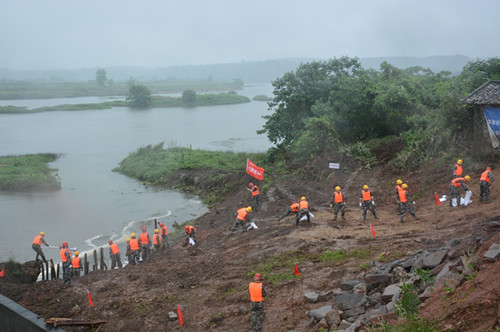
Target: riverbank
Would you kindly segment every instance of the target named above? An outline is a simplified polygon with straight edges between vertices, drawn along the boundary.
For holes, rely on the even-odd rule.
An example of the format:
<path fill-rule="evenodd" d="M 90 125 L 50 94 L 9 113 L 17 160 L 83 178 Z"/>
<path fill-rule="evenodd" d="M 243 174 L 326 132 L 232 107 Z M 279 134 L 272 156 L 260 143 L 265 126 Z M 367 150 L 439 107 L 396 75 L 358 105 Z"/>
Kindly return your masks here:
<path fill-rule="evenodd" d="M 56 154 L 46 153 L 40 154 L 32 154 L 17 156 L 0 156 L 0 191 L 16 192 L 39 191 L 53 191 L 61 189 L 61 182 L 56 169 L 49 167 L 49 163 L 54 162 L 58 157 Z"/>

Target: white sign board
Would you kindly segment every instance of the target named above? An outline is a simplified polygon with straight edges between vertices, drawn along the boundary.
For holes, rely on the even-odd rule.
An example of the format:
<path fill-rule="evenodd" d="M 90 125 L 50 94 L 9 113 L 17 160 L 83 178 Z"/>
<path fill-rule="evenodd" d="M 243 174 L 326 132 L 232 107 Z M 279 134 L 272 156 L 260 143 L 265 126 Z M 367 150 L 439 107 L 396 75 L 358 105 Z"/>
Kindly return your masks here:
<path fill-rule="evenodd" d="M 336 163 L 329 163 L 329 168 L 332 169 L 338 169 L 340 168 L 340 164 Z"/>

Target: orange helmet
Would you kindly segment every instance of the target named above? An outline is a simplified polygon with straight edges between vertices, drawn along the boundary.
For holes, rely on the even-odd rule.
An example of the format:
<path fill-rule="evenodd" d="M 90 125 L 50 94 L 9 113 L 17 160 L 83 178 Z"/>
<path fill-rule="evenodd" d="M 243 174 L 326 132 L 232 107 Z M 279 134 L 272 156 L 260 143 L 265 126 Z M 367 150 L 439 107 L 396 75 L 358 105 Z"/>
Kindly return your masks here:
<path fill-rule="evenodd" d="M 69 243 L 68 245 L 68 241 L 67 243 L 66 241 L 62 243 L 63 248 L 64 247 L 68 247 Z"/>

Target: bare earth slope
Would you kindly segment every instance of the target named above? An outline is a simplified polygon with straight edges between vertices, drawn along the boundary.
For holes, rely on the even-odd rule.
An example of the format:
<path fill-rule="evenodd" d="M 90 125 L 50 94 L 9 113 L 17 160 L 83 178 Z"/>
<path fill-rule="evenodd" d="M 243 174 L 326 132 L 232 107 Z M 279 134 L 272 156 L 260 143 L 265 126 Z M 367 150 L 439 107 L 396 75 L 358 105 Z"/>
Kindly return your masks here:
<path fill-rule="evenodd" d="M 61 281 L 39 282 L 35 284 L 16 284 L 0 283 L 0 292 L 43 317 L 90 318 L 108 320 L 102 331 L 171 331 L 179 329 L 177 321 L 168 321 L 167 312 L 176 310 L 177 303 L 182 307 L 184 326 L 179 330 L 192 331 L 250 331 L 250 315 L 242 313 L 242 305 L 249 309 L 248 284 L 257 268 L 268 268 L 258 262 L 265 261 L 272 265 L 272 274 L 294 275 L 290 266 L 279 262 L 296 256 L 303 277 L 271 283 L 264 279 L 268 296 L 265 303 L 264 331 L 309 331 L 312 327 L 306 313 L 320 305 L 305 302 L 303 294 L 308 291 L 326 291 L 337 287 L 341 281 L 362 276 L 369 264 L 383 253 L 387 260 L 399 258 L 420 249 L 440 247 L 449 239 L 469 236 L 484 220 L 500 215 L 500 172 L 497 166 L 493 173 L 497 181 L 492 184 L 492 204 L 478 203 L 479 186 L 477 182 L 482 166 L 470 173 L 473 179 L 470 185 L 474 192 L 473 203 L 466 207 L 450 208 L 447 203 L 435 207 L 434 192 L 448 194 L 449 177 L 446 172 L 439 174 L 417 173 L 406 179 L 410 193 L 416 201 L 415 210 L 421 220 L 415 220 L 408 214 L 404 223 L 399 223 L 393 191 L 395 176 L 382 169 L 366 173 L 338 174 L 336 179 L 346 193 L 348 206 L 345 220 L 333 221 L 333 212 L 329 205 L 332 183 L 327 181 L 282 183 L 277 182 L 261 194 L 261 209 L 251 216 L 258 226 L 258 230 L 230 232 L 236 208 L 251 204 L 251 196 L 244 188 L 247 179 L 241 178 L 242 189 L 229 195 L 207 214 L 195 221 L 198 229 L 198 245 L 184 248 L 181 241 L 175 243 L 168 252 L 155 256 L 153 262 L 111 271 L 98 271 L 73 281 L 73 286 L 67 287 Z M 486 322 L 484 326 L 490 326 L 495 318 L 496 311 L 486 310 L 489 306 L 498 306 L 498 300 L 492 299 L 477 311 L 453 308 L 453 300 L 442 304 L 443 294 L 438 292 L 422 306 L 422 316 L 442 320 L 442 325 L 455 323 L 458 316 Z M 303 223 L 295 227 L 293 216 L 277 221 L 291 203 L 302 195 L 306 195 L 315 217 L 310 225 Z M 360 189 L 367 182 L 374 192 L 378 221 L 368 212 L 368 221 L 362 221 L 362 213 L 358 205 Z M 500 293 L 499 263 L 484 265 L 476 278 L 488 289 L 492 287 Z M 361 250 L 366 253 L 366 257 L 353 257 L 334 263 L 316 259 L 323 251 L 343 249 L 348 255 Z M 88 304 L 86 289 L 90 289 L 95 307 L 92 313 Z M 370 231 L 370 223 L 378 234 L 374 240 Z"/>

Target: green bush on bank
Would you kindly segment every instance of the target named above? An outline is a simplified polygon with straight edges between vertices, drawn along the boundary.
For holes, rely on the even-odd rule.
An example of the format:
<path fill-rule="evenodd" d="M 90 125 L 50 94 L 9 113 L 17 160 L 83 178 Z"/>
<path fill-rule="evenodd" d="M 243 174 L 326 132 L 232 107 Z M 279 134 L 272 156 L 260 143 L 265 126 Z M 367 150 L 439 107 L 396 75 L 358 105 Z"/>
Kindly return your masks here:
<path fill-rule="evenodd" d="M 48 163 L 55 161 L 58 155 L 46 153 L 44 154 L 33 154 L 18 156 L 6 156 L 0 157 L 0 190 L 5 191 L 14 191 L 57 190 L 61 188 L 60 180 L 57 173 L 57 169 L 49 168 Z"/>

